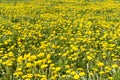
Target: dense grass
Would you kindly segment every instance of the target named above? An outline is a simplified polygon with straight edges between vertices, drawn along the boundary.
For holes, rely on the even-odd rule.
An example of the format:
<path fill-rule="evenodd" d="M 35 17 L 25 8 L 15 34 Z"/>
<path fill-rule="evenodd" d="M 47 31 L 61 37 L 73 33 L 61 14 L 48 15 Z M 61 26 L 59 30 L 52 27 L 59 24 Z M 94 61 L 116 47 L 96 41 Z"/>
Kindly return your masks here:
<path fill-rule="evenodd" d="M 66 0 L 8 0 L 1 0 L 0 7 L 0 80 L 120 80 L 120 22 L 120 4 L 117 0 L 115 1 L 105 1 L 101 0 L 96 2 L 95 0 Z"/>

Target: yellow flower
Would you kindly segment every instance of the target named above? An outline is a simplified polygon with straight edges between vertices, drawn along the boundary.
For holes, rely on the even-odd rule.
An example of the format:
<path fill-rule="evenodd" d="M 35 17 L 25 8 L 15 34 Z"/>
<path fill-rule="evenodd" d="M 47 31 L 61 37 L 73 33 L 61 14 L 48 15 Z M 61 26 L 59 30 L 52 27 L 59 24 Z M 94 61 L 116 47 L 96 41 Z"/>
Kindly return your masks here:
<path fill-rule="evenodd" d="M 18 63 L 20 63 L 25 59 L 21 56 L 19 56 L 17 60 Z"/>
<path fill-rule="evenodd" d="M 1 64 L 8 66 L 12 66 L 13 64 L 13 63 L 12 59 L 8 59 L 10 60 L 7 60 Z"/>
<path fill-rule="evenodd" d="M 102 75 L 106 72 L 103 71 L 100 71 L 99 74 Z"/>
<path fill-rule="evenodd" d="M 27 78 L 24 80 L 32 80 L 28 78 Z"/>
<path fill-rule="evenodd" d="M 112 69 L 108 66 L 105 66 L 105 69 L 109 69 L 107 70 Z"/>
<path fill-rule="evenodd" d="M 44 57 L 45 53 L 40 53 L 36 56 L 39 57 Z"/>
<path fill-rule="evenodd" d="M 76 74 L 75 76 L 74 74 L 74 79 L 80 79 L 80 76 Z"/>
<path fill-rule="evenodd" d="M 73 61 L 77 60 L 76 56 L 75 58 L 72 58 L 72 62 Z"/>
<path fill-rule="evenodd" d="M 51 78 L 52 80 L 56 80 L 57 79 L 56 76 L 51 76 Z"/>
<path fill-rule="evenodd" d="M 51 65 L 50 63 L 50 67 L 52 67 L 56 65 L 52 63 Z"/>
<path fill-rule="evenodd" d="M 43 69 L 47 67 L 48 65 L 47 64 L 43 64 L 43 66 L 42 64 L 40 68 Z"/>
<path fill-rule="evenodd" d="M 41 75 L 42 78 L 46 78 L 46 75 Z"/>
<path fill-rule="evenodd" d="M 48 80 L 45 78 L 41 78 L 41 80 Z"/>
<path fill-rule="evenodd" d="M 5 54 L 3 57 L 3 59 L 8 58 L 8 54 Z"/>
<path fill-rule="evenodd" d="M 62 75 L 62 78 L 65 78 L 66 76 L 67 75 Z"/>
<path fill-rule="evenodd" d="M 109 80 L 114 80 L 113 77 L 108 77 Z"/>
<path fill-rule="evenodd" d="M 9 52 L 8 54 L 9 56 L 14 57 L 14 53 L 13 52 Z"/>
<path fill-rule="evenodd" d="M 26 54 L 24 55 L 24 59 L 28 59 L 31 55 L 31 53 Z"/>
<path fill-rule="evenodd" d="M 45 58 L 50 59 L 51 58 L 51 54 L 47 54 L 47 57 Z"/>
<path fill-rule="evenodd" d="M 35 77 L 41 77 L 41 75 L 39 74 L 34 74 Z"/>
<path fill-rule="evenodd" d="M 28 68 L 28 67 L 32 67 L 34 65 L 31 63 L 27 63 L 25 67 Z"/>
<path fill-rule="evenodd" d="M 2 60 L 0 58 L 0 63 L 2 63 Z"/>
<path fill-rule="evenodd" d="M 86 49 L 85 50 L 84 46 L 82 46 L 80 47 L 81 51 L 85 51 Z"/>
<path fill-rule="evenodd" d="M 76 70 L 78 70 L 82 71 L 83 69 L 84 68 L 79 68 Z"/>
<path fill-rule="evenodd" d="M 92 60 L 92 57 L 91 56 L 87 56 L 88 61 L 89 60 Z"/>
<path fill-rule="evenodd" d="M 70 66 L 69 65 L 65 65 L 65 68 L 70 68 Z"/>
<path fill-rule="evenodd" d="M 27 74 L 28 79 L 29 78 L 32 78 L 33 76 L 33 74 Z"/>
<path fill-rule="evenodd" d="M 13 74 L 13 75 L 17 77 L 22 76 L 24 74 L 20 71 L 16 72 Z"/>
<path fill-rule="evenodd" d="M 35 55 L 31 55 L 28 59 L 28 61 L 34 61 L 37 57 Z"/>
<path fill-rule="evenodd" d="M 72 71 L 71 74 L 74 75 L 77 73 L 74 71 Z"/>
<path fill-rule="evenodd" d="M 116 54 L 111 54 L 112 57 L 116 56 L 114 55 Z"/>
<path fill-rule="evenodd" d="M 97 68 L 93 68 L 93 71 L 97 72 L 99 70 Z"/>
<path fill-rule="evenodd" d="M 81 76 L 85 76 L 85 72 L 80 72 L 79 75 Z"/>
<path fill-rule="evenodd" d="M 103 62 L 99 62 L 98 61 L 97 66 L 101 67 L 105 65 L 104 64 Z"/>
<path fill-rule="evenodd" d="M 48 60 L 48 63 L 52 63 L 52 60 Z"/>
<path fill-rule="evenodd" d="M 22 78 L 23 79 L 27 78 L 27 75 L 23 75 Z"/>
<path fill-rule="evenodd" d="M 66 57 L 68 53 L 64 53 L 63 52 L 62 57 Z"/>
<path fill-rule="evenodd" d="M 111 71 L 109 70 L 105 70 L 105 73 L 109 73 Z"/>
<path fill-rule="evenodd" d="M 22 70 L 22 68 L 18 68 L 15 70 L 20 71 Z"/>
<path fill-rule="evenodd" d="M 91 72 L 88 74 L 91 76 L 93 76 L 93 73 Z"/>
<path fill-rule="evenodd" d="M 105 55 L 103 56 L 104 60 L 107 56 Z"/>
<path fill-rule="evenodd" d="M 56 71 L 60 71 L 61 69 L 61 67 L 57 67 L 56 70 Z"/>
<path fill-rule="evenodd" d="M 63 53 L 58 53 L 59 56 L 63 55 L 61 54 Z"/>
<path fill-rule="evenodd" d="M 113 68 L 117 68 L 119 66 L 117 64 L 113 64 L 112 67 Z"/>
<path fill-rule="evenodd" d="M 78 47 L 77 46 L 71 45 L 71 46 L 74 51 L 78 51 Z"/>
<path fill-rule="evenodd" d="M 12 66 L 12 64 L 14 63 L 11 62 L 7 63 L 7 66 Z"/>
<path fill-rule="evenodd" d="M 70 73 L 71 71 L 72 70 L 67 70 L 66 73 Z"/>

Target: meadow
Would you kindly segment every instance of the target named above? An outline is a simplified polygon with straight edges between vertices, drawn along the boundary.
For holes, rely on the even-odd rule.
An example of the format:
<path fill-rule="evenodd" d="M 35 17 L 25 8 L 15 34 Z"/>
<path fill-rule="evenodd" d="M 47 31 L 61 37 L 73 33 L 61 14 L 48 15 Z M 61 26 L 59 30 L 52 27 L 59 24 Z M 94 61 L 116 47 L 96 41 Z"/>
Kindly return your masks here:
<path fill-rule="evenodd" d="M 105 0 L 97 0 L 99 1 L 93 0 L 0 0 L 0 80 L 120 80 L 120 4 L 119 0 Z"/>

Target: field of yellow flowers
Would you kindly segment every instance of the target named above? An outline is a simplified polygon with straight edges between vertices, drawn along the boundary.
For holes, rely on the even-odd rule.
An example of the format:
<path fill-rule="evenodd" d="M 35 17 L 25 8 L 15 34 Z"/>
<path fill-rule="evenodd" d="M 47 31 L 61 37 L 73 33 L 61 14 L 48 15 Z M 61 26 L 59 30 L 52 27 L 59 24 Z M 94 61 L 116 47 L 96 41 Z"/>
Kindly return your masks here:
<path fill-rule="evenodd" d="M 91 2 L 76 0 L 10 0 L 6 0 L 0 1 L 0 80 L 120 80 L 120 2 L 114 1 L 107 1 Z"/>

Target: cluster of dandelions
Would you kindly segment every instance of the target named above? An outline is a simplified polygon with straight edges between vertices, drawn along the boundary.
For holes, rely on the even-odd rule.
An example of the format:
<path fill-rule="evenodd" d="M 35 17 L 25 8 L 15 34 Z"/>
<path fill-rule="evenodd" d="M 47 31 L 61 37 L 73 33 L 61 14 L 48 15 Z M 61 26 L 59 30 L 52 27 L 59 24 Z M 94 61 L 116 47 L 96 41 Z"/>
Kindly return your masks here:
<path fill-rule="evenodd" d="M 20 2 L 16 2 L 16 4 L 12 3 L 0 3 L 0 42 L 0 79 L 5 80 L 63 80 L 119 80 L 120 78 L 119 73 L 120 75 L 120 15 L 119 17 L 120 11 L 120 3 L 104 2 L 100 3 L 81 2 L 73 0 L 70 0 L 74 2 L 68 4 L 68 2 L 51 2 L 47 1 L 47 2 L 39 0 L 35 0 L 27 3 Z"/>

